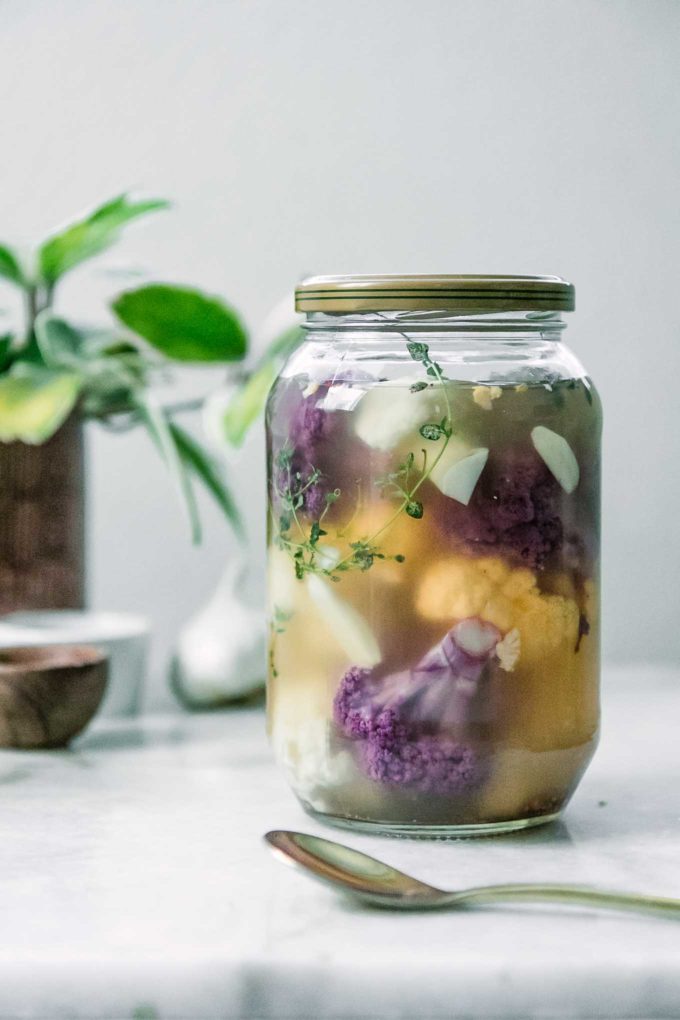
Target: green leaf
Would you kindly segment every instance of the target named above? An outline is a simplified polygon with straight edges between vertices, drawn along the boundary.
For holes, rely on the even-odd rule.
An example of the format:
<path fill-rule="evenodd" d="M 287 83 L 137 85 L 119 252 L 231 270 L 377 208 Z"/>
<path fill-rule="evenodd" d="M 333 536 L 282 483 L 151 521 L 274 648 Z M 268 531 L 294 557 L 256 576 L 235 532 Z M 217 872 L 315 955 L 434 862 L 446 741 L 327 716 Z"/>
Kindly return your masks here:
<path fill-rule="evenodd" d="M 137 408 L 150 435 L 166 463 L 188 515 L 193 543 L 198 544 L 201 539 L 201 529 L 196 500 L 186 468 L 178 449 L 169 423 L 161 408 L 148 393 L 137 394 Z"/>
<path fill-rule="evenodd" d="M 73 368 L 78 366 L 83 356 L 83 338 L 81 333 L 64 320 L 51 315 L 49 311 L 41 312 L 36 318 L 34 328 L 37 343 L 46 365 L 51 368 Z"/>
<path fill-rule="evenodd" d="M 234 395 L 227 408 L 223 418 L 224 435 L 229 443 L 235 447 L 241 447 L 250 428 L 263 411 L 271 387 L 276 378 L 281 362 L 298 347 L 304 336 L 303 330 L 298 326 L 294 326 L 276 338 L 245 383 Z"/>
<path fill-rule="evenodd" d="M 241 447 L 249 429 L 262 412 L 270 389 L 277 375 L 278 367 L 275 360 L 265 362 L 250 376 L 246 382 L 234 395 L 223 416 L 223 425 L 225 437 L 232 446 Z"/>
<path fill-rule="evenodd" d="M 17 257 L 10 248 L 4 245 L 0 245 L 0 276 L 20 287 L 25 286 L 25 280 L 24 275 Z"/>
<path fill-rule="evenodd" d="M 0 335 L 0 372 L 4 371 L 7 367 L 11 360 L 13 340 L 12 334 L 8 334 Z"/>
<path fill-rule="evenodd" d="M 209 296 L 195 289 L 164 284 L 152 284 L 122 293 L 113 302 L 112 309 L 122 323 L 145 339 L 166 356 L 177 361 L 212 362 L 228 362 L 242 359 L 247 349 L 247 334 L 236 312 L 219 298 Z"/>
<path fill-rule="evenodd" d="M 0 378 L 0 441 L 9 442 L 18 440 L 31 444 L 42 444 L 55 433 L 74 408 L 81 388 L 81 378 L 74 373 L 52 371 L 33 365 L 25 364 L 16 367 L 10 374 Z"/>
<path fill-rule="evenodd" d="M 38 261 L 41 277 L 50 287 L 60 277 L 86 260 L 98 255 L 117 241 L 122 227 L 129 222 L 151 212 L 167 208 L 169 204 L 166 200 L 155 199 L 134 201 L 126 194 L 122 194 L 94 210 L 90 215 L 66 228 L 43 243 L 38 252 Z"/>
<path fill-rule="evenodd" d="M 170 429 L 178 451 L 186 467 L 193 471 L 212 495 L 234 528 L 240 538 L 244 537 L 243 523 L 235 502 L 228 488 L 220 466 L 196 441 L 192 436 L 176 424 L 170 423 Z"/>

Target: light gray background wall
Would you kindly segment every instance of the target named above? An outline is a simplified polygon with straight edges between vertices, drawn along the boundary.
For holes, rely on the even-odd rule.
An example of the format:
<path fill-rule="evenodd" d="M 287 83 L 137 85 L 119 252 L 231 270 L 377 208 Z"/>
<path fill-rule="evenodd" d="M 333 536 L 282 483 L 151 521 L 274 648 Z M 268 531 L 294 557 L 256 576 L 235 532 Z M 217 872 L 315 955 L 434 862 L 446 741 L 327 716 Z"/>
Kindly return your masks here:
<path fill-rule="evenodd" d="M 675 0 L 231 0 L 10 0 L 0 3 L 1 231 L 3 238 L 33 238 L 81 208 L 131 185 L 176 199 L 177 211 L 131 233 L 116 259 L 154 268 L 160 276 L 196 282 L 232 297 L 254 324 L 304 272 L 559 272 L 576 283 L 578 308 L 567 337 L 600 385 L 606 409 L 605 532 L 605 651 L 611 659 L 679 659 L 680 473 L 678 292 L 680 260 L 680 4 Z M 209 591 L 233 545 L 215 514 L 208 510 L 209 539 L 193 551 L 162 470 L 143 436 L 112 437 L 93 427 L 90 442 L 90 596 L 94 606 L 148 611 L 156 625 L 156 666 L 163 662 L 177 627 Z M 115 283 L 99 272 L 73 275 L 62 297 L 62 308 L 88 315 Z M 260 520 L 261 468 L 239 468 L 238 485 L 249 514 Z M 160 673 L 152 701 L 164 697 Z"/>

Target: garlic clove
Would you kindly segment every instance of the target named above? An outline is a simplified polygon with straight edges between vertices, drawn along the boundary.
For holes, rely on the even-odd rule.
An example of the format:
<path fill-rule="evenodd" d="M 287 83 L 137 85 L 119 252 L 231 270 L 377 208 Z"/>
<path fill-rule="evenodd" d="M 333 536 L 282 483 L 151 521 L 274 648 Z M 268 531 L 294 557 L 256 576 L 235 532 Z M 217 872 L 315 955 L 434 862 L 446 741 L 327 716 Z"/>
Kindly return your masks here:
<path fill-rule="evenodd" d="M 464 505 L 468 504 L 487 461 L 489 453 L 488 448 L 478 448 L 467 454 L 447 468 L 443 474 L 438 473 L 436 480 L 433 473 L 432 477 L 444 495 L 454 499 Z"/>
<path fill-rule="evenodd" d="M 365 668 L 371 668 L 381 661 L 380 649 L 372 631 L 365 620 L 357 610 L 338 596 L 329 583 L 310 573 L 306 582 L 310 597 L 330 628 L 352 664 Z"/>
<path fill-rule="evenodd" d="M 179 632 L 171 667 L 171 686 L 181 701 L 194 709 L 226 704 L 248 696 L 263 686 L 266 668 L 265 631 L 263 615 L 259 606 L 248 605 L 244 597 L 248 566 L 244 559 L 237 559 L 229 563 L 210 599 L 187 622 Z M 288 607 L 289 602 L 279 590 L 280 608 Z"/>
<path fill-rule="evenodd" d="M 532 429 L 531 436 L 534 447 L 550 471 L 567 494 L 572 493 L 578 485 L 580 474 L 579 466 L 575 456 L 567 440 L 563 437 L 544 426 L 540 425 Z"/>

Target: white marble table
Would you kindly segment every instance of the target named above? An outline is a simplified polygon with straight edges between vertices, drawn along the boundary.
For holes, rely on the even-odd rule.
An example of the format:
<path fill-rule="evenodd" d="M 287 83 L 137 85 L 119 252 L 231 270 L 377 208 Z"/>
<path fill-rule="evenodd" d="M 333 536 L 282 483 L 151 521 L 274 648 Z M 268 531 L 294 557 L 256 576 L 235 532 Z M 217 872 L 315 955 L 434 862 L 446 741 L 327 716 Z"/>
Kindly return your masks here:
<path fill-rule="evenodd" d="M 457 913 L 401 915 L 363 911 L 274 861 L 259 842 L 270 826 L 324 831 L 303 814 L 272 765 L 262 732 L 262 713 L 253 709 L 207 716 L 156 717 L 134 725 L 111 723 L 89 732 L 71 752 L 28 754 L 0 752 L 0 1018 L 201 1018 L 279 1018 L 287 1020 L 425 1018 L 676 1017 L 680 1014 L 680 922 L 529 907 Z M 607 677 L 605 730 L 600 752 L 563 822 L 552 828 L 500 839 L 445 843 L 397 841 L 343 834 L 339 837 L 444 886 L 534 879 L 600 883 L 680 896 L 680 673 L 642 669 L 613 672 Z"/>

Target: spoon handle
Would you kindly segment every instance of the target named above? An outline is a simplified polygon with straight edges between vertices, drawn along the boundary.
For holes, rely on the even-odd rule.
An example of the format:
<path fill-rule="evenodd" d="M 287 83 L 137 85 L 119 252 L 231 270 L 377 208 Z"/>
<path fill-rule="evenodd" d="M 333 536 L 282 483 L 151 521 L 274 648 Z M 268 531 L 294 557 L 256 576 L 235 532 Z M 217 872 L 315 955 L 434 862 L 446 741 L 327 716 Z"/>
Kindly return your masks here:
<path fill-rule="evenodd" d="M 586 886 L 521 884 L 473 888 L 459 894 L 454 902 L 460 903 L 509 902 L 545 902 L 581 905 L 589 907 L 617 910 L 662 913 L 680 919 L 680 899 L 668 898 L 601 890 Z"/>

